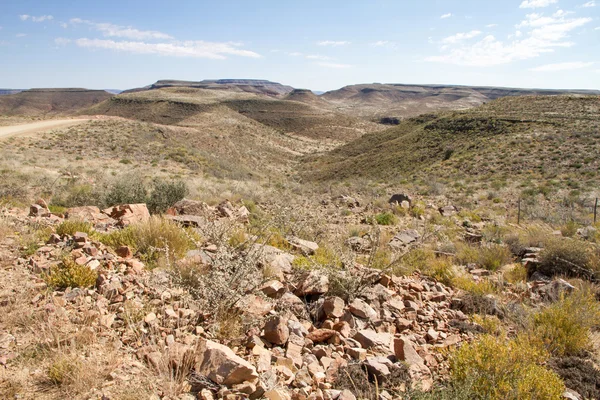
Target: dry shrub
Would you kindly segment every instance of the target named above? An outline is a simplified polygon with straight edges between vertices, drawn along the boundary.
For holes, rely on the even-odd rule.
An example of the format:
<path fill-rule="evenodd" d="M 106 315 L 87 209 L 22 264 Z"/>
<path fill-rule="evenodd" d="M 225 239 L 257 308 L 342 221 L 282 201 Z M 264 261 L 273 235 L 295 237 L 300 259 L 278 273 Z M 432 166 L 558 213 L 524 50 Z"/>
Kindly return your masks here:
<path fill-rule="evenodd" d="M 12 231 L 12 229 L 8 222 L 7 218 L 3 216 L 0 216 L 0 241 L 4 240 Z"/>
<path fill-rule="evenodd" d="M 563 276 L 591 278 L 598 272 L 593 269 L 592 254 L 589 245 L 579 240 L 569 239 L 553 238 L 547 242 L 543 250 L 540 255 L 540 262 L 536 269 L 540 273 L 549 276 L 559 275 Z"/>
<path fill-rule="evenodd" d="M 452 382 L 458 385 L 469 383 L 475 393 L 481 398 L 493 400 L 554 399 L 559 399 L 564 390 L 564 385 L 559 376 L 541 365 L 548 359 L 548 355 L 543 349 L 533 345 L 525 338 L 520 337 L 510 340 L 490 335 L 482 335 L 478 341 L 464 345 L 453 354 L 450 359 L 450 372 Z"/>
<path fill-rule="evenodd" d="M 403 392 L 410 381 L 407 364 L 400 364 L 391 368 L 390 375 L 384 378 L 383 377 L 376 381 L 376 377 L 370 374 L 365 367 L 359 364 L 350 364 L 338 371 L 333 387 L 338 390 L 348 390 L 360 399 L 380 399 L 379 394 L 383 389 L 393 394 L 399 395 Z"/>
<path fill-rule="evenodd" d="M 90 235 L 93 233 L 93 228 L 91 224 L 87 222 L 78 220 L 65 220 L 59 224 L 56 228 L 56 233 L 61 236 L 64 235 L 73 235 L 77 232 L 81 232 Z"/>
<path fill-rule="evenodd" d="M 557 358 L 551 359 L 548 364 L 549 368 L 556 372 L 563 380 L 568 388 L 572 389 L 587 399 L 600 399 L 600 372 L 591 361 L 582 358 L 570 356 L 571 357 Z"/>
<path fill-rule="evenodd" d="M 86 288 L 95 285 L 98 275 L 97 271 L 93 271 L 88 266 L 77 264 L 70 256 L 64 256 L 61 262 L 56 266 L 51 268 L 50 273 L 43 278 L 49 286 L 59 289 L 74 288 Z"/>
<path fill-rule="evenodd" d="M 121 230 L 99 235 L 99 240 L 106 245 L 115 248 L 126 245 L 134 249 L 144 261 L 154 266 L 165 264 L 170 265 L 174 261 L 183 257 L 187 251 L 194 247 L 194 234 L 181 227 L 175 223 L 159 216 L 152 216 L 146 221 L 131 225 Z"/>
<path fill-rule="evenodd" d="M 600 305 L 596 300 L 593 294 L 588 291 L 580 291 L 565 297 L 536 314 L 533 318 L 533 334 L 540 339 L 553 355 L 558 356 L 576 355 L 589 346 L 589 334 L 592 327 L 596 326 L 600 315 Z"/>
<path fill-rule="evenodd" d="M 473 263 L 484 269 L 495 271 L 512 261 L 511 254 L 509 248 L 503 245 L 495 244 L 491 244 L 476 246 L 462 244 L 458 246 L 456 259 L 460 264 L 464 265 Z"/>

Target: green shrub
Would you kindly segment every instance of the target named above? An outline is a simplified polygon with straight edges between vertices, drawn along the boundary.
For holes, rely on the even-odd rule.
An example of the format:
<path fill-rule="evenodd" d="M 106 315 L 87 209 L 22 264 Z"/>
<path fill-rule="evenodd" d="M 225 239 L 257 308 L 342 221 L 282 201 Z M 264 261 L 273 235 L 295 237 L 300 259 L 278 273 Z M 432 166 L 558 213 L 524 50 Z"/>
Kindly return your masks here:
<path fill-rule="evenodd" d="M 397 219 L 395 215 L 393 213 L 389 212 L 383 212 L 385 213 L 380 213 L 376 215 L 375 216 L 375 222 L 379 225 L 393 225 L 397 223 Z"/>
<path fill-rule="evenodd" d="M 177 202 L 185 198 L 189 191 L 186 185 L 183 181 L 178 181 L 168 182 L 157 180 L 153 183 L 152 191 L 147 203 L 150 213 L 155 214 L 163 213 L 170 207 Z"/>
<path fill-rule="evenodd" d="M 585 349 L 589 344 L 589 334 L 592 327 L 596 326 L 600 317 L 600 306 L 592 294 L 586 291 L 581 291 L 564 298 L 541 311 L 534 316 L 534 335 L 542 340 L 544 344 L 552 354 L 557 356 L 574 355 Z"/>
<path fill-rule="evenodd" d="M 94 285 L 98 276 L 97 272 L 84 265 L 83 266 L 79 265 L 69 256 L 64 256 L 60 264 L 55 267 L 51 268 L 50 273 L 44 277 L 45 280 L 48 286 L 59 289 L 74 288 L 80 287 L 82 288 L 86 288 Z"/>
<path fill-rule="evenodd" d="M 548 359 L 548 355 L 543 348 L 533 345 L 525 338 L 520 337 L 510 340 L 490 335 L 482 335 L 478 341 L 464 345 L 453 354 L 450 359 L 450 367 L 451 381 L 457 385 L 469 383 L 474 392 L 483 399 L 497 400 L 552 399 L 559 399 L 564 390 L 564 385 L 557 374 L 540 365 Z"/>
<path fill-rule="evenodd" d="M 507 246 L 496 244 L 492 244 L 476 246 L 465 244 L 458 245 L 456 259 L 460 264 L 465 265 L 473 263 L 478 265 L 480 267 L 493 271 L 497 270 L 504 265 L 512 261 L 511 252 Z"/>
<path fill-rule="evenodd" d="M 78 220 L 65 220 L 59 224 L 56 228 L 56 234 L 61 235 L 59 236 L 66 235 L 73 235 L 77 232 L 87 233 L 85 234 L 91 235 L 94 230 L 91 224 L 87 222 Z"/>
<path fill-rule="evenodd" d="M 141 177 L 134 175 L 132 176 L 127 176 L 123 177 L 110 188 L 105 198 L 105 202 L 107 206 L 112 206 L 124 204 L 131 204 L 146 203 L 147 199 L 147 191 L 145 186 Z"/>

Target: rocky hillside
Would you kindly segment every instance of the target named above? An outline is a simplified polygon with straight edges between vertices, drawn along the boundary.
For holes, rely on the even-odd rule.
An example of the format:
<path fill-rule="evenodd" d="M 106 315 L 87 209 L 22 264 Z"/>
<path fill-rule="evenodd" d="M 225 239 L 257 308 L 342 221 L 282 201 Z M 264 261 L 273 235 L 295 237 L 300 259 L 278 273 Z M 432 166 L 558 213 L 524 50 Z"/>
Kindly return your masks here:
<path fill-rule="evenodd" d="M 326 180 L 337 180 L 360 177 L 399 180 L 415 175 L 440 179 L 448 182 L 469 181 L 481 183 L 491 179 L 499 181 L 522 182 L 532 179 L 542 182 L 553 180 L 555 186 L 574 187 L 589 185 L 598 178 L 599 165 L 596 156 L 600 132 L 599 117 L 599 96 L 531 96 L 527 97 L 505 97 L 468 111 L 431 114 L 411 118 L 383 132 L 368 135 L 320 157 L 313 157 L 307 160 L 306 170 L 311 177 Z"/>
<path fill-rule="evenodd" d="M 337 90 L 326 92 L 321 97 L 336 106 L 339 111 L 377 120 L 382 117 L 408 117 L 443 110 L 457 110 L 471 108 L 495 99 L 508 96 L 552 95 L 575 94 L 589 95 L 594 94 L 599 95 L 599 91 L 571 90 L 547 90 L 529 89 L 435 85 L 376 84 L 361 84 L 348 86 Z"/>
<path fill-rule="evenodd" d="M 11 116 L 28 116 L 70 114 L 99 103 L 113 96 L 112 94 L 102 90 L 75 89 L 69 88 L 67 89 L 31 89 L 22 91 L 18 93 L 6 95 L 0 97 L 0 114 Z"/>

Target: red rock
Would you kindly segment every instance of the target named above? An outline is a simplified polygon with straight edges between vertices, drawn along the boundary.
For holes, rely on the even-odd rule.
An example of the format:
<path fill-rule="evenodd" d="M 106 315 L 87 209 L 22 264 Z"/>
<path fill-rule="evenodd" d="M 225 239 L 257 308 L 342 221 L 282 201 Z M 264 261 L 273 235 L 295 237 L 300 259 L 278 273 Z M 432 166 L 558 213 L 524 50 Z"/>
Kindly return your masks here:
<path fill-rule="evenodd" d="M 120 257 L 128 259 L 133 257 L 133 255 L 132 251 L 129 246 L 124 245 L 119 247 L 115 250 L 116 254 Z"/>
<path fill-rule="evenodd" d="M 316 329 L 308 334 L 306 337 L 307 338 L 311 340 L 315 343 L 318 343 L 326 341 L 336 334 L 338 333 L 334 330 L 326 329 Z"/>
<path fill-rule="evenodd" d="M 287 325 L 287 319 L 280 316 L 272 318 L 265 324 L 263 338 L 269 342 L 275 344 L 280 345 L 284 345 L 287 341 L 289 337 L 289 329 Z"/>
<path fill-rule="evenodd" d="M 328 297 L 324 302 L 322 307 L 324 312 L 328 318 L 340 318 L 344 314 L 344 310 L 345 304 L 344 300 L 338 297 Z"/>

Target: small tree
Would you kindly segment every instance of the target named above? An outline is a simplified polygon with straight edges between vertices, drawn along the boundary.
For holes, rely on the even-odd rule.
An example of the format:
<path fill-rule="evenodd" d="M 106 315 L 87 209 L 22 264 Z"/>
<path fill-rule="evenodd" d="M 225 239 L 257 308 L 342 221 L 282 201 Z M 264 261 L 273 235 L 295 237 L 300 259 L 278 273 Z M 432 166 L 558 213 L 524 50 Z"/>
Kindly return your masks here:
<path fill-rule="evenodd" d="M 168 182 L 159 180 L 155 180 L 153 184 L 153 189 L 147 203 L 150 213 L 155 214 L 163 213 L 170 207 L 177 202 L 185 198 L 189 191 L 186 184 L 182 181 L 174 181 Z"/>

